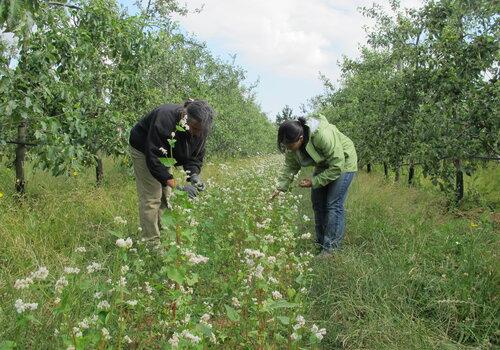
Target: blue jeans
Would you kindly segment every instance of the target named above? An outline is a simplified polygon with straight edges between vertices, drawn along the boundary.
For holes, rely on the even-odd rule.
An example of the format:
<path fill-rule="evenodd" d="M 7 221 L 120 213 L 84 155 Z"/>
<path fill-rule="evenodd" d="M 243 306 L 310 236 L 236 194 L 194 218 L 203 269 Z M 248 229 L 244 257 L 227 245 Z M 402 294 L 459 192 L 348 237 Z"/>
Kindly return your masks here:
<path fill-rule="evenodd" d="M 347 191 L 356 173 L 354 172 L 342 173 L 339 178 L 325 186 L 311 190 L 311 197 L 315 218 L 316 242 L 321 245 L 322 249 L 329 251 L 333 249 L 339 249 L 344 236 L 345 222 L 345 215 L 344 204 L 347 197 Z"/>

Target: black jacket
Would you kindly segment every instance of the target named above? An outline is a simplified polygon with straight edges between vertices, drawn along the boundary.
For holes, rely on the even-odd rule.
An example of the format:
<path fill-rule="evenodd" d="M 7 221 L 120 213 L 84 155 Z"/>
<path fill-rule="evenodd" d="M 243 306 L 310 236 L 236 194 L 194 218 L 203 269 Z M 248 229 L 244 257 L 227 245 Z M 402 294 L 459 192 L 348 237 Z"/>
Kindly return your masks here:
<path fill-rule="evenodd" d="M 166 167 L 159 161 L 159 157 L 166 157 L 160 150 L 160 147 L 168 151 L 168 156 L 172 157 L 167 139 L 171 138 L 171 133 L 176 132 L 175 139 L 177 140 L 173 149 L 173 157 L 177 161 L 176 166 L 182 165 L 184 169 L 192 174 L 199 174 L 201 169 L 205 152 L 205 144 L 204 140 L 198 137 L 191 136 L 189 132 L 176 131 L 176 124 L 180 121 L 182 109 L 182 105 L 168 104 L 159 107 L 154 110 L 141 119 L 131 130 L 129 142 L 131 146 L 145 154 L 147 167 L 153 176 L 165 187 L 166 181 L 173 178 Z"/>

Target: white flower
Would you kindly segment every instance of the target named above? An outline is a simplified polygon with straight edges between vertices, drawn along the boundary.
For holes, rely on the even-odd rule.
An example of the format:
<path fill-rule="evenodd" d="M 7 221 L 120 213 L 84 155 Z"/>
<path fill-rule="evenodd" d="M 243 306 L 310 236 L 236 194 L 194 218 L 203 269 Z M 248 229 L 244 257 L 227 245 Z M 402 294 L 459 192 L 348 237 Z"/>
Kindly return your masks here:
<path fill-rule="evenodd" d="M 313 324 L 313 325 L 311 328 L 311 332 L 314 333 L 315 337 L 320 340 L 322 340 L 324 336 L 325 334 L 326 336 L 326 330 L 325 328 L 319 329 L 317 325 Z"/>
<path fill-rule="evenodd" d="M 308 232 L 300 236 L 300 239 L 310 239 L 312 235 L 310 234 L 312 233 Z"/>
<path fill-rule="evenodd" d="M 111 338 L 109 331 L 108 331 L 106 327 L 105 329 L 104 326 L 101 331 L 103 336 L 105 340 L 110 340 Z"/>
<path fill-rule="evenodd" d="M 175 136 L 175 132 L 171 132 L 171 138 L 174 138 Z"/>
<path fill-rule="evenodd" d="M 80 271 L 80 269 L 78 268 L 69 267 L 65 267 L 64 269 L 64 273 L 69 274 L 78 274 Z"/>
<path fill-rule="evenodd" d="M 309 222 L 311 220 L 307 215 L 303 215 L 303 219 L 305 222 Z"/>
<path fill-rule="evenodd" d="M 33 283 L 33 279 L 29 277 L 28 277 L 24 279 L 17 279 L 14 285 L 14 288 L 17 289 L 23 289 L 27 288 Z"/>
<path fill-rule="evenodd" d="M 82 329 L 88 329 L 90 327 L 89 322 L 87 319 L 88 318 L 84 318 L 81 322 L 78 323 L 78 327 Z"/>
<path fill-rule="evenodd" d="M 86 248 L 82 246 L 83 247 L 77 247 L 75 250 L 75 252 L 81 253 L 85 253 L 86 252 Z"/>
<path fill-rule="evenodd" d="M 200 321 L 204 323 L 208 323 L 208 321 L 209 321 L 211 317 L 210 314 L 205 313 L 205 314 L 201 316 Z"/>
<path fill-rule="evenodd" d="M 60 304 L 61 300 L 59 297 L 56 297 L 54 300 L 54 304 L 56 305 Z"/>
<path fill-rule="evenodd" d="M 233 297 L 232 300 L 232 305 L 236 307 L 237 308 L 239 308 L 241 305 L 239 300 L 235 297 Z"/>
<path fill-rule="evenodd" d="M 273 291 L 272 293 L 273 299 L 277 300 L 282 299 L 282 296 L 280 292 L 278 291 Z"/>
<path fill-rule="evenodd" d="M 174 348 L 178 347 L 179 343 L 179 339 L 180 340 L 177 334 L 178 333 L 174 333 L 170 339 L 168 341 L 173 348 Z"/>
<path fill-rule="evenodd" d="M 102 265 L 96 262 L 92 262 L 91 264 L 86 267 L 87 271 L 87 273 L 91 274 L 92 273 L 102 269 Z"/>
<path fill-rule="evenodd" d="M 126 277 L 122 276 L 120 279 L 120 281 L 118 283 L 119 286 L 123 288 L 124 287 L 126 286 L 127 282 Z"/>
<path fill-rule="evenodd" d="M 269 256 L 268 258 L 268 262 L 272 264 L 276 262 L 276 257 L 273 256 Z"/>
<path fill-rule="evenodd" d="M 168 157 L 168 151 L 162 147 L 160 147 L 159 150 L 165 157 Z M 139 231 L 142 231 L 142 229 L 141 227 Z"/>
<path fill-rule="evenodd" d="M 129 236 L 127 239 L 123 239 L 121 238 L 117 240 L 116 239 L 116 244 L 118 247 L 128 249 L 132 247 L 133 242 L 131 238 Z"/>
<path fill-rule="evenodd" d="M 114 219 L 114 223 L 120 225 L 126 225 L 127 223 L 127 221 L 121 217 L 120 216 L 116 216 Z"/>
<path fill-rule="evenodd" d="M 69 282 L 68 281 L 65 276 L 61 276 L 56 282 L 55 289 L 57 293 L 61 293 L 63 288 L 67 286 Z"/>
<path fill-rule="evenodd" d="M 101 56 L 101 60 L 102 64 L 109 66 L 113 66 L 114 64 L 113 60 L 107 56 L 103 56 L 102 58 Z"/>
<path fill-rule="evenodd" d="M 137 305 L 138 301 L 136 300 L 128 300 L 127 299 L 126 304 L 128 304 L 128 305 L 133 307 Z"/>
<path fill-rule="evenodd" d="M 298 334 L 294 332 L 294 333 L 291 334 L 291 339 L 294 341 L 298 339 Z"/>
<path fill-rule="evenodd" d="M 106 300 L 104 300 L 98 303 L 97 308 L 103 310 L 107 310 L 111 307 L 108 301 Z"/>
<path fill-rule="evenodd" d="M 121 274 L 126 274 L 129 270 L 130 269 L 129 266 L 125 265 L 121 267 Z"/>
<path fill-rule="evenodd" d="M 185 330 L 182 332 L 182 336 L 187 339 L 191 341 L 192 343 L 196 344 L 200 342 L 201 340 L 201 338 L 197 336 L 190 333 L 189 331 Z"/>
<path fill-rule="evenodd" d="M 38 307 L 38 303 L 24 303 L 22 299 L 17 299 L 15 302 L 14 306 L 15 306 L 17 313 L 21 314 L 22 313 L 25 311 L 30 310 L 36 310 Z"/>
<path fill-rule="evenodd" d="M 268 281 L 271 283 L 277 284 L 278 282 L 279 281 L 275 278 L 271 276 L 268 278 Z"/>
<path fill-rule="evenodd" d="M 204 263 L 208 262 L 209 258 L 201 255 L 197 255 L 189 251 L 186 251 L 185 254 L 189 259 L 189 262 L 196 264 Z"/>
<path fill-rule="evenodd" d="M 248 257 L 258 258 L 263 257 L 266 255 L 258 250 L 246 249 L 245 248 L 244 252 L 247 256 Z"/>
<path fill-rule="evenodd" d="M 301 328 L 305 325 L 305 320 L 303 316 L 299 315 L 298 315 L 296 319 L 297 322 L 298 323 L 293 326 L 294 331 L 296 331 Z"/>
<path fill-rule="evenodd" d="M 259 279 L 263 279 L 263 274 L 262 274 L 264 270 L 264 268 L 259 264 L 255 269 L 254 276 Z"/>
<path fill-rule="evenodd" d="M 152 294 L 153 290 L 149 283 L 150 282 L 145 282 L 145 290 L 147 294 Z"/>
<path fill-rule="evenodd" d="M 131 338 L 127 335 L 124 336 L 124 341 L 129 344 L 131 344 L 133 342 Z"/>
<path fill-rule="evenodd" d="M 41 280 L 45 280 L 48 276 L 49 272 L 47 268 L 43 266 L 36 271 L 31 274 L 31 278 Z"/>
<path fill-rule="evenodd" d="M 73 334 L 76 335 L 74 336 L 78 338 L 83 336 L 83 334 L 81 330 L 79 330 L 81 329 L 77 327 L 73 327 Z"/>
<path fill-rule="evenodd" d="M 103 295 L 103 293 L 101 292 L 97 292 L 94 294 L 94 298 L 97 299 L 101 299 Z"/>

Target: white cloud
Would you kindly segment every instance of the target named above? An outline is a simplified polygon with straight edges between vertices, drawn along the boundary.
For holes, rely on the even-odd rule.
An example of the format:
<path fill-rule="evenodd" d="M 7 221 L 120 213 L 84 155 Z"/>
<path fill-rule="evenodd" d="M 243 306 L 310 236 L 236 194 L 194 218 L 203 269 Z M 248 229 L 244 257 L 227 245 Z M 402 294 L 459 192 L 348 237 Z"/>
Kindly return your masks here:
<path fill-rule="evenodd" d="M 309 98 L 322 92 L 323 87 L 317 76 L 320 71 L 334 82 L 340 78 L 338 63 L 344 55 L 351 57 L 358 56 L 358 45 L 366 42 L 363 26 L 370 25 L 370 20 L 359 14 L 358 7 L 370 7 L 374 0 L 190 0 L 187 6 L 192 10 L 204 6 L 203 11 L 198 14 L 191 13 L 187 16 L 178 18 L 182 28 L 208 43 L 211 48 L 217 47 L 217 52 L 234 53 L 238 54 L 238 63 L 248 70 L 250 82 L 260 76 L 260 83 L 257 89 L 257 96 L 264 110 L 271 118 L 287 104 L 291 105 L 295 112 L 299 112 L 299 105 Z M 422 6 L 423 0 L 401 0 L 404 7 Z M 389 6 L 388 0 L 377 1 L 388 10 Z"/>
<path fill-rule="evenodd" d="M 352 56 L 356 54 L 359 43 L 364 42 L 364 34 L 363 25 L 368 23 L 368 19 L 364 18 L 357 9 L 361 6 L 370 6 L 373 1 L 363 0 L 308 0 L 194 0 L 189 2 L 189 8 L 197 8 L 204 4 L 204 10 L 199 14 L 192 14 L 179 19 L 182 26 L 190 32 L 194 33 L 203 40 L 216 40 L 223 43 L 223 48 L 228 51 L 238 53 L 247 61 L 267 72 L 272 72 L 281 76 L 310 77 L 316 79 L 319 71 L 336 75 L 338 71 L 336 65 L 343 55 Z M 414 6 L 422 1 L 408 0 L 403 5 Z M 384 1 L 385 7 L 389 5 Z"/>

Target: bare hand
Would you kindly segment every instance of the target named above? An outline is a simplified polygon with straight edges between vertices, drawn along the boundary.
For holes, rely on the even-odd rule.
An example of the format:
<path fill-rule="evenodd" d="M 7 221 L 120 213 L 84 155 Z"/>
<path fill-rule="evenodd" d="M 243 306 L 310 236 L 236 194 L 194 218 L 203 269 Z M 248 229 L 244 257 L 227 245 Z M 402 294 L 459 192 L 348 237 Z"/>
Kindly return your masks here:
<path fill-rule="evenodd" d="M 276 196 L 278 196 L 281 191 L 277 190 L 275 190 L 272 195 L 270 199 L 269 198 L 269 202 L 273 200 Z"/>
<path fill-rule="evenodd" d="M 166 183 L 168 187 L 175 188 L 176 185 L 175 180 L 176 179 L 168 179 Z"/>
<path fill-rule="evenodd" d="M 299 186 L 304 188 L 308 188 L 312 187 L 312 181 L 308 178 L 300 180 L 299 185 Z"/>

